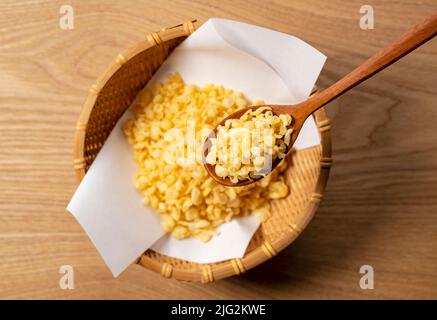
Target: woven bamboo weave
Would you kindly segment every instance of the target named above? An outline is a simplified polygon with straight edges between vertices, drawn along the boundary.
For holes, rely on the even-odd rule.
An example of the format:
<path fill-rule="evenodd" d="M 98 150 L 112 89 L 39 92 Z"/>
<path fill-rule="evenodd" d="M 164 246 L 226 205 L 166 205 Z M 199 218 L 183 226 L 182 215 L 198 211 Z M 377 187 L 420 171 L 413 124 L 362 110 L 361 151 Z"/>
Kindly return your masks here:
<path fill-rule="evenodd" d="M 209 264 L 198 264 L 162 255 L 150 250 L 146 252 L 138 259 L 137 263 L 162 275 L 163 277 L 189 281 L 197 281 L 208 283 L 234 275 L 239 275 L 273 257 L 297 238 L 312 218 L 322 198 L 332 163 L 331 150 L 330 123 L 323 108 L 314 114 L 321 138 L 321 145 L 293 153 L 289 158 L 290 166 L 284 174 L 291 191 L 286 198 L 272 201 L 272 216 L 263 223 L 252 239 L 243 258 L 230 260 Z M 180 25 L 147 34 L 144 39 L 126 51 L 118 55 L 110 66 L 92 86 L 81 112 L 76 128 L 73 165 L 79 181 L 81 180 L 90 166 L 118 120 L 128 107 L 138 93 L 147 83 L 172 51 L 177 46 L 198 27 L 199 23 L 195 20 L 186 22 Z"/>

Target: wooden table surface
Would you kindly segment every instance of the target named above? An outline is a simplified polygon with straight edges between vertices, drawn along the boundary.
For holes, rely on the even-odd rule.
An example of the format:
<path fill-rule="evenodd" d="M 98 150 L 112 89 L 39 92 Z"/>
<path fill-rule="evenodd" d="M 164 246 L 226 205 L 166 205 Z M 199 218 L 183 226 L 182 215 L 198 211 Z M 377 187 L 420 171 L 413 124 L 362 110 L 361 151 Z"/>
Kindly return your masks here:
<path fill-rule="evenodd" d="M 262 1 L 124 1 L 70 1 L 75 11 L 74 30 L 60 30 L 59 25 L 59 9 L 64 1 L 25 1 L 3 0 L 0 4 L 0 298 L 200 298 L 251 298 L 286 299 L 319 298 L 437 298 L 437 40 L 433 40 L 340 99 L 338 112 L 332 127 L 334 164 L 323 201 L 314 219 L 299 239 L 276 257 L 241 276 L 206 285 L 168 280 L 138 266 L 132 266 L 115 280 L 81 227 L 65 208 L 76 187 L 76 181 L 72 166 L 72 150 L 75 124 L 89 87 L 116 55 L 150 32 L 194 18 L 205 21 L 210 17 L 223 17 L 260 25 L 295 35 L 324 52 L 329 57 L 319 80 L 321 88 L 331 84 L 398 35 L 437 10 L 436 1 L 365 1 L 374 8 L 375 30 L 362 30 L 359 26 L 361 1 L 290 0 Z M 63 290 L 59 288 L 60 265 L 73 265 L 75 273 L 75 290 Z M 359 286 L 361 265 L 372 265 L 375 275 L 375 290 L 362 290 Z"/>

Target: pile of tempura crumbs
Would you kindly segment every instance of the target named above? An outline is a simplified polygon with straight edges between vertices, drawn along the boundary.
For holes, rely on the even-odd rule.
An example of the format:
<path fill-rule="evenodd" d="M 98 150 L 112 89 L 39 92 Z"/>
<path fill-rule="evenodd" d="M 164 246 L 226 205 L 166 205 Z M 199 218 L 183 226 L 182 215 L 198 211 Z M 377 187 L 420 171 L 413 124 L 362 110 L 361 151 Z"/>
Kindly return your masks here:
<path fill-rule="evenodd" d="M 162 217 L 161 227 L 176 239 L 195 237 L 205 243 L 218 233 L 216 227 L 236 217 L 254 214 L 263 221 L 270 216 L 270 200 L 286 197 L 289 190 L 281 174 L 288 167 L 285 160 L 268 176 L 253 184 L 241 187 L 225 187 L 215 182 L 207 173 L 202 162 L 202 147 L 206 138 L 219 120 L 239 109 L 249 106 L 249 102 L 242 93 L 237 93 L 220 85 L 208 84 L 201 88 L 193 85 L 186 85 L 177 73 L 169 76 L 165 82 L 157 85 L 150 91 L 145 89 L 137 97 L 132 107 L 134 116 L 124 124 L 124 132 L 134 151 L 134 156 L 139 168 L 135 178 L 136 187 L 142 195 L 145 204 L 153 207 Z M 255 102 L 258 106 L 263 102 Z"/>

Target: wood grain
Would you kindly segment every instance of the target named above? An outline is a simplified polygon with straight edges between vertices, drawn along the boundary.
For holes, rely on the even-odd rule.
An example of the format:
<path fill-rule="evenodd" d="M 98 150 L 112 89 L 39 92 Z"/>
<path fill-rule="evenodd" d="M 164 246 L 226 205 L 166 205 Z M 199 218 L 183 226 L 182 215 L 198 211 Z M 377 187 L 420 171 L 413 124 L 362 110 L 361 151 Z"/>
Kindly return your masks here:
<path fill-rule="evenodd" d="M 71 1 L 75 14 L 75 29 L 64 31 L 58 25 L 60 1 L 9 1 L 0 3 L 0 194 L 0 298 L 220 298 L 270 298 L 274 299 L 331 298 L 437 298 L 437 143 L 435 128 L 437 92 L 437 42 L 433 40 L 338 100 L 339 110 L 332 126 L 334 164 L 321 207 L 310 225 L 298 240 L 272 260 L 240 276 L 208 285 L 185 283 L 164 279 L 138 266 L 133 266 L 117 279 L 113 278 L 80 226 L 64 209 L 75 189 L 75 176 L 71 164 L 75 123 L 89 87 L 115 56 L 150 31 L 177 24 L 191 18 L 223 17 L 257 24 L 298 36 L 325 53 L 328 59 L 319 81 L 320 88 L 327 87 L 401 33 L 437 10 L 435 1 L 382 2 L 367 1 L 375 10 L 375 30 L 360 30 L 359 23 L 361 1 L 320 0 L 296 1 L 128 1 Z M 65 264 L 73 265 L 75 272 L 75 290 L 59 289 L 59 267 Z M 361 290 L 358 284 L 360 278 L 359 269 L 365 263 L 375 268 L 375 290 Z"/>

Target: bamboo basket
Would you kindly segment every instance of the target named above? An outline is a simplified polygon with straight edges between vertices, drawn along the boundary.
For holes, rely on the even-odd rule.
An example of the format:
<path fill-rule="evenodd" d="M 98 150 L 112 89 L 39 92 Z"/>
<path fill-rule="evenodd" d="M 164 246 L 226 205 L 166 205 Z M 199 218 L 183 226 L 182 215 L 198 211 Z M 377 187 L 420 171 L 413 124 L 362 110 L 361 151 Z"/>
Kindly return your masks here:
<path fill-rule="evenodd" d="M 284 174 L 291 191 L 287 198 L 272 201 L 272 216 L 259 229 L 253 237 L 243 258 L 208 264 L 199 264 L 162 255 L 150 250 L 146 251 L 135 263 L 159 273 L 164 277 L 188 281 L 197 281 L 208 283 L 234 275 L 239 275 L 273 257 L 297 238 L 302 232 L 312 218 L 319 205 L 327 182 L 332 161 L 331 152 L 330 122 L 323 108 L 314 114 L 321 137 L 321 145 L 311 148 L 295 152 L 289 160 L 290 166 Z M 77 123 L 74 150 L 74 167 L 79 182 L 82 179 L 117 122 L 139 92 L 147 83 L 171 52 L 175 48 L 198 27 L 199 23 L 195 19 L 170 28 L 165 28 L 158 32 L 150 32 L 145 38 L 123 53 L 118 55 L 109 67 L 90 88 L 89 93 Z"/>

